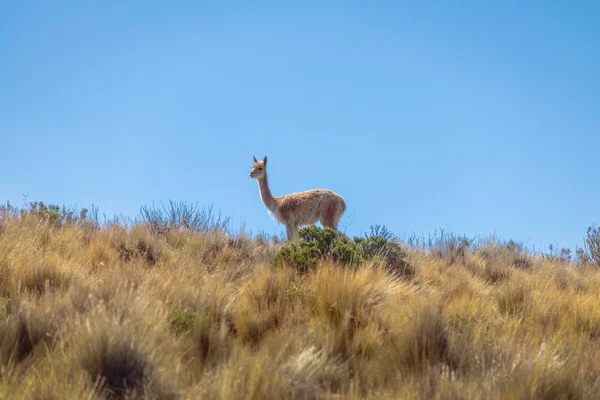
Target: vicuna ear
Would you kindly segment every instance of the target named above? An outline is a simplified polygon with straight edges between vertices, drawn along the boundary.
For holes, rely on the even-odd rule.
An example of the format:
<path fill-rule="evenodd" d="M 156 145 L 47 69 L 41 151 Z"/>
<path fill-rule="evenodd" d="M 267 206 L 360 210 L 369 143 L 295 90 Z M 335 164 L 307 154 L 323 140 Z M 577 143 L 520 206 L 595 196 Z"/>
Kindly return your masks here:
<path fill-rule="evenodd" d="M 267 165 L 267 156 L 265 156 L 263 161 L 265 166 Z"/>
<path fill-rule="evenodd" d="M 253 156 L 254 162 L 257 162 L 258 161 L 255 156 Z"/>

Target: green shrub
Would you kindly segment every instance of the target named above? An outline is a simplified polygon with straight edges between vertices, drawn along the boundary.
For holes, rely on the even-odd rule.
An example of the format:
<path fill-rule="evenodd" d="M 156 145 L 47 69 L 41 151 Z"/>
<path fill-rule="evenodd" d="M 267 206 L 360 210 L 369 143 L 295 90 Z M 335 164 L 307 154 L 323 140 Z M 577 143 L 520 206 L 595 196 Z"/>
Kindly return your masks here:
<path fill-rule="evenodd" d="M 294 242 L 283 245 L 274 257 L 272 264 L 275 266 L 279 266 L 288 265 L 302 272 L 312 269 L 316 266 L 322 254 L 319 249 L 318 244 L 314 241 L 304 241 L 300 242 Z"/>
<path fill-rule="evenodd" d="M 329 228 L 321 229 L 315 226 L 311 226 L 299 230 L 299 240 L 284 244 L 276 254 L 272 262 L 274 266 L 288 265 L 302 272 L 315 268 L 321 259 L 328 258 L 338 261 L 345 264 L 352 264 L 359 255 L 357 251 L 357 244 L 341 233 L 338 234 L 333 230 Z"/>
<path fill-rule="evenodd" d="M 351 239 L 344 235 L 340 235 L 339 239 L 334 243 L 331 249 L 331 255 L 333 259 L 343 264 L 349 265 L 355 263 L 359 263 L 362 259 L 362 257 L 358 251 L 356 241 L 352 241 Z"/>
<path fill-rule="evenodd" d="M 301 272 L 305 272 L 316 267 L 321 259 L 330 259 L 346 266 L 356 266 L 366 261 L 372 261 L 382 264 L 391 271 L 403 277 L 409 278 L 414 275 L 414 269 L 406 260 L 407 253 L 401 244 L 386 237 L 374 235 L 363 237 L 356 237 L 352 239 L 341 233 L 337 233 L 329 228 L 322 229 L 315 226 L 311 226 L 299 230 L 299 240 L 294 241 L 283 245 L 273 259 L 272 264 L 277 267 L 287 265 L 297 269 Z"/>
<path fill-rule="evenodd" d="M 193 326 L 194 322 L 196 318 L 196 313 L 194 309 L 190 308 L 175 308 L 170 310 L 168 318 L 172 329 L 176 332 L 179 333 L 190 331 Z"/>

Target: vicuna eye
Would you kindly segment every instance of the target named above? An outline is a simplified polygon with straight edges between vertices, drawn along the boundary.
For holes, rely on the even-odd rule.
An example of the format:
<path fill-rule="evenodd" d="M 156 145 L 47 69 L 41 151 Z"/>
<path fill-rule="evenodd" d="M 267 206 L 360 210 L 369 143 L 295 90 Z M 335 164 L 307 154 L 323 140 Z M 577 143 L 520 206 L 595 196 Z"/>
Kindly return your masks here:
<path fill-rule="evenodd" d="M 263 168 L 260 168 L 258 169 L 262 171 Z"/>

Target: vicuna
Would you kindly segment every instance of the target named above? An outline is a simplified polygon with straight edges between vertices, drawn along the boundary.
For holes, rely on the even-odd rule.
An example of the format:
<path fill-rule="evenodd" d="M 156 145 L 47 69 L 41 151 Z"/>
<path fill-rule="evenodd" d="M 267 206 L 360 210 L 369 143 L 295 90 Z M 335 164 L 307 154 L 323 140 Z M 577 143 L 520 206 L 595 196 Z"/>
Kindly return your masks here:
<path fill-rule="evenodd" d="M 273 196 L 269 187 L 267 175 L 267 156 L 261 162 L 255 158 L 250 173 L 251 178 L 257 179 L 261 198 L 266 207 L 271 211 L 277 220 L 286 226 L 288 240 L 292 240 L 296 236 L 299 227 L 315 224 L 319 220 L 323 226 L 337 231 L 339 221 L 346 208 L 345 200 L 338 194 L 328 189 L 316 189 L 292 193 L 278 197 Z"/>

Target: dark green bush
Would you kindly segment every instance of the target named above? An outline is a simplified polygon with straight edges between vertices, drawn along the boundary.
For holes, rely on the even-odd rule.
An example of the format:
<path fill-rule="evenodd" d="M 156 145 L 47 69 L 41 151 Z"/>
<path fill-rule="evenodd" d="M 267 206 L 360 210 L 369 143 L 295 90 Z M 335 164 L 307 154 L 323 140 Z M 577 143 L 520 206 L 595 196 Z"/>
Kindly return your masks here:
<path fill-rule="evenodd" d="M 328 228 L 322 229 L 315 226 L 311 226 L 299 230 L 299 240 L 294 241 L 283 245 L 273 259 L 273 266 L 288 265 L 303 272 L 315 268 L 321 259 L 330 259 L 346 266 L 356 266 L 366 261 L 371 261 L 383 264 L 389 270 L 403 277 L 409 278 L 414 275 L 414 269 L 406 260 L 407 253 L 401 244 L 386 237 L 374 235 L 363 237 L 355 237 L 351 239 L 345 235 Z"/>
<path fill-rule="evenodd" d="M 294 242 L 283 245 L 276 254 L 273 260 L 273 265 L 277 266 L 288 265 L 299 270 L 299 271 L 304 272 L 313 268 L 316 266 L 322 254 L 317 243 L 314 241 L 303 241 L 299 242 Z"/>
<path fill-rule="evenodd" d="M 360 262 L 362 258 L 358 250 L 356 242 L 344 235 L 340 235 L 339 239 L 335 241 L 331 249 L 331 255 L 333 259 L 343 264 L 348 264 L 356 263 Z"/>

